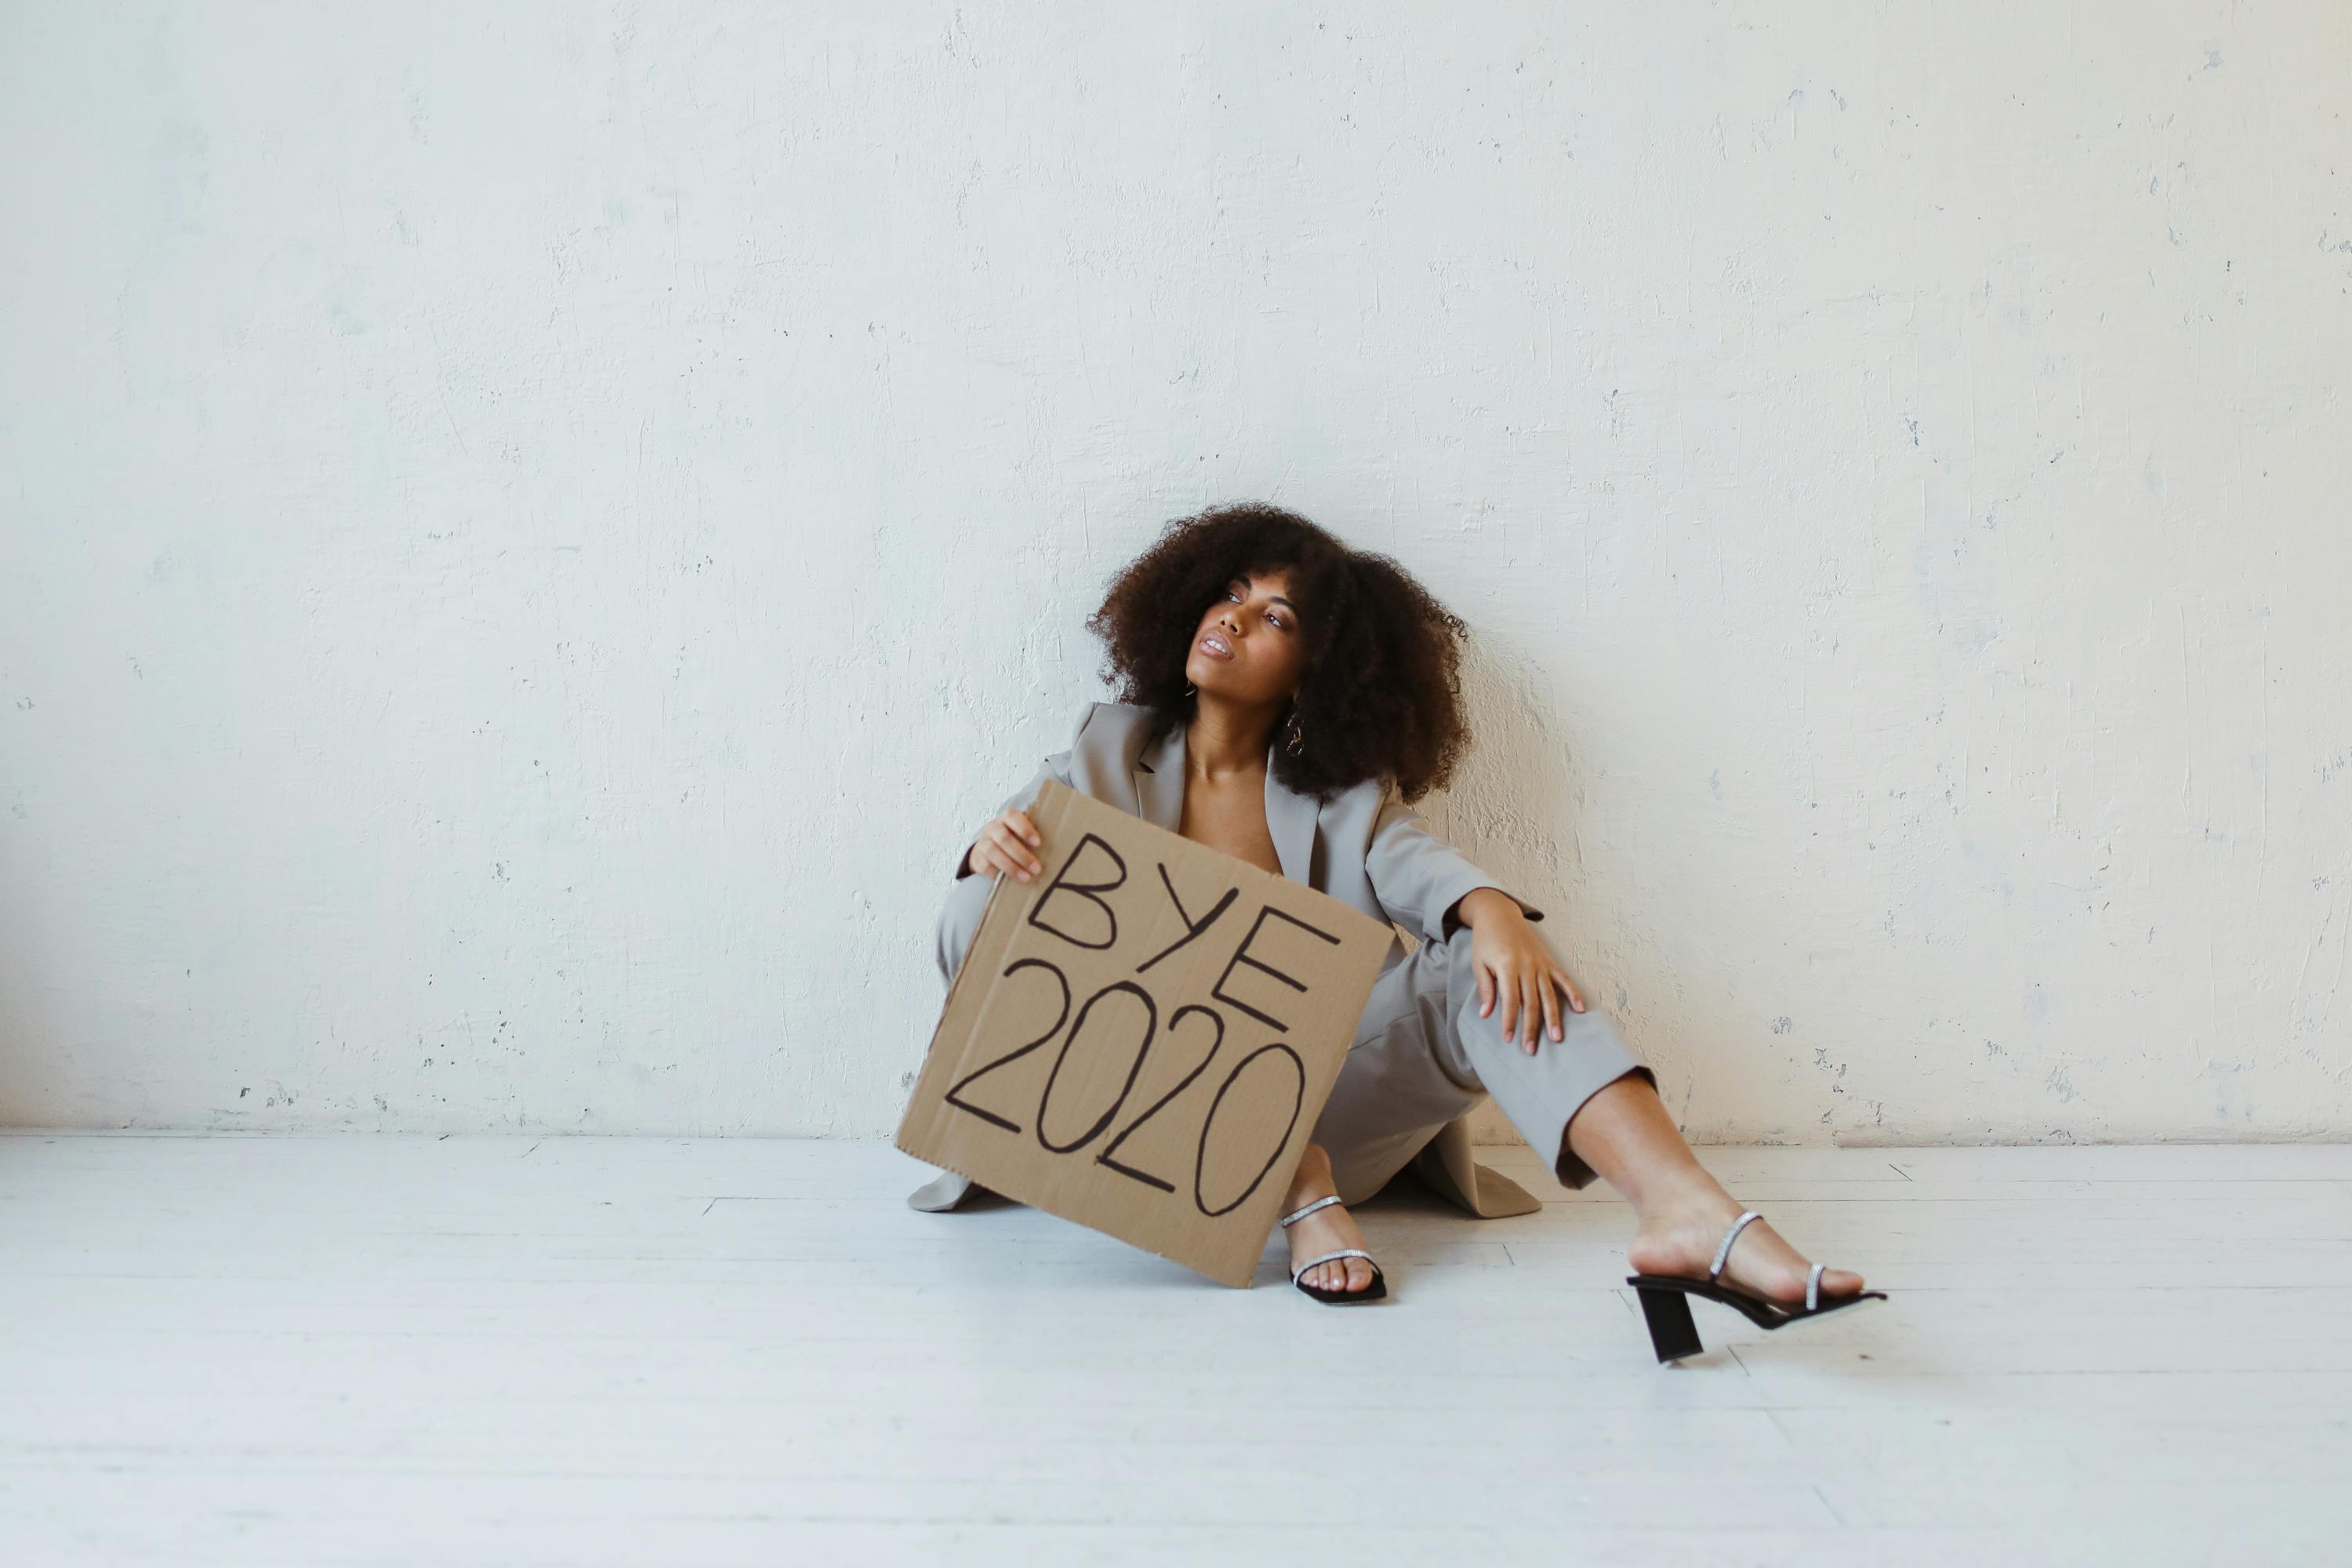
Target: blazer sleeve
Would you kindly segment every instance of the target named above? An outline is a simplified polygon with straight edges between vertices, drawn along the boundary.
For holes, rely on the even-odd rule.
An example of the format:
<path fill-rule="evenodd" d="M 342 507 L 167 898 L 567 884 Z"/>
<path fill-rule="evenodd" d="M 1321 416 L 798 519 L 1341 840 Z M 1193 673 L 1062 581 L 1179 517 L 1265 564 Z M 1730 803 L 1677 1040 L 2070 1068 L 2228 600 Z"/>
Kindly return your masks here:
<path fill-rule="evenodd" d="M 1072 784 L 1071 767 L 1072 754 L 1098 705 L 1090 702 L 1080 715 L 1072 733 L 1069 746 L 1045 758 L 1037 773 L 1018 790 L 1007 797 L 992 815 L 991 821 L 1015 806 L 1025 806 L 1034 801 L 1042 784 L 1050 777 L 1066 785 Z M 973 873 L 969 856 L 977 841 L 976 837 L 961 857 L 953 875 L 959 880 Z"/>
<path fill-rule="evenodd" d="M 1444 942 L 1460 924 L 1453 908 L 1465 894 L 1482 887 L 1494 887 L 1514 900 L 1529 921 L 1541 921 L 1542 911 L 1507 889 L 1431 831 L 1421 815 L 1404 802 L 1391 781 L 1385 792 L 1366 854 L 1366 872 L 1377 900 L 1394 920 L 1425 939 Z"/>

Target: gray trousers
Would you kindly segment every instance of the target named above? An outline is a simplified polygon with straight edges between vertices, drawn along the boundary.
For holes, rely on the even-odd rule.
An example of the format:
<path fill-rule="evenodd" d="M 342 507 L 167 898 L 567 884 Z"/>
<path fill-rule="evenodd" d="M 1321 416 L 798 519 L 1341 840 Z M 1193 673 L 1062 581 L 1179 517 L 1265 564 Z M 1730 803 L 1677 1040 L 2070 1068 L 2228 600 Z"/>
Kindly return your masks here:
<path fill-rule="evenodd" d="M 1626 1073 L 1639 1073 L 1655 1086 L 1655 1074 L 1630 1056 L 1612 1024 L 1590 1000 L 1581 1014 L 1560 1003 L 1562 1040 L 1552 1042 L 1537 1017 L 1538 1047 L 1533 1056 L 1502 1036 L 1503 1005 L 1481 1018 L 1469 928 L 1462 925 L 1446 942 L 1424 942 L 1379 976 L 1370 994 L 1347 1057 L 1311 1136 L 1329 1154 L 1340 1199 L 1356 1205 L 1374 1194 L 1446 1130 L 1491 1095 L 1523 1139 L 1550 1163 L 1562 1185 L 1582 1189 L 1597 1173 L 1565 1145 L 1567 1123 L 1591 1095 Z M 937 921 L 935 956 L 943 988 L 952 984 L 973 936 L 995 878 L 981 871 L 955 882 Z M 951 1209 L 971 1186 L 965 1178 L 948 1172 L 908 1198 L 918 1209 Z M 1454 1155 L 1454 1184 L 1425 1162 L 1444 1191 L 1467 1175 L 1472 1195 L 1448 1192 L 1477 1213 L 1491 1212 L 1477 1202 L 1465 1147 Z"/>

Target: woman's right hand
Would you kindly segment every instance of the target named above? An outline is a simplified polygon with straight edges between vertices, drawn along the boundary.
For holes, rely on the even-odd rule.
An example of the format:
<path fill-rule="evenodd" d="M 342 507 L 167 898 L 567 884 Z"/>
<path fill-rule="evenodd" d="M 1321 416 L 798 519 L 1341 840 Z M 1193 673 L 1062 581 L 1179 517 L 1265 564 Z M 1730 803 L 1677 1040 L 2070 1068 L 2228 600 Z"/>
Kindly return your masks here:
<path fill-rule="evenodd" d="M 972 871 L 1000 875 L 1009 871 L 1024 883 L 1042 868 L 1042 862 L 1030 850 L 1042 843 L 1041 837 L 1024 811 L 1012 807 L 986 825 L 966 856 Z"/>

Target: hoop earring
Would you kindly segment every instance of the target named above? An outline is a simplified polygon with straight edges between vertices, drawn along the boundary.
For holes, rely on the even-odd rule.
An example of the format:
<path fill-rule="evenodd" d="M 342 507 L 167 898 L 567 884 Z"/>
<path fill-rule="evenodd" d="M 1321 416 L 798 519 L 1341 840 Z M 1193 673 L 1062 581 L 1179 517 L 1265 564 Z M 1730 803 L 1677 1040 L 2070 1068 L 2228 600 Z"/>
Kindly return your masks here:
<path fill-rule="evenodd" d="M 1184 689 L 1183 695 L 1191 696 L 1195 694 L 1196 689 L 1192 683 L 1188 682 Z"/>

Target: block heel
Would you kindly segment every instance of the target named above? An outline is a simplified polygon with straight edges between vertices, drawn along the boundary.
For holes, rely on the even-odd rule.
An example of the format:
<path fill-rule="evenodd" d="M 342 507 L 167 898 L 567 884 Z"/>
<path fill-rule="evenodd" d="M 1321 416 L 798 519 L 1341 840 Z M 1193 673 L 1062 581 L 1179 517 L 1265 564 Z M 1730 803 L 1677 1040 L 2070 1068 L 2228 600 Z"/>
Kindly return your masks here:
<path fill-rule="evenodd" d="M 1637 1293 L 1658 1362 L 1664 1363 L 1699 1352 L 1703 1347 L 1685 1298 L 1682 1292 L 1652 1287 L 1640 1287 Z"/>
<path fill-rule="evenodd" d="M 1804 1305 L 1786 1306 L 1719 1281 L 1734 1239 L 1747 1225 L 1761 1217 L 1756 1211 L 1744 1211 L 1730 1226 L 1717 1248 L 1706 1279 L 1641 1274 L 1627 1276 L 1627 1283 L 1636 1288 L 1658 1360 L 1662 1364 L 1696 1353 L 1703 1348 L 1686 1301 L 1693 1295 L 1733 1308 L 1764 1330 L 1776 1330 L 1874 1300 L 1886 1300 L 1885 1291 L 1865 1290 L 1822 1300 L 1819 1285 L 1827 1266 L 1815 1262 L 1809 1274 Z"/>

